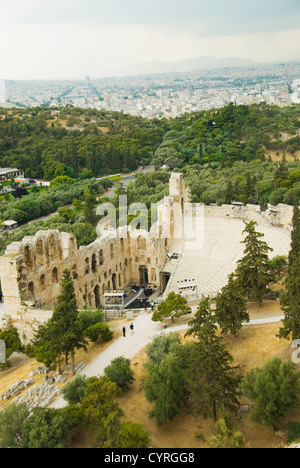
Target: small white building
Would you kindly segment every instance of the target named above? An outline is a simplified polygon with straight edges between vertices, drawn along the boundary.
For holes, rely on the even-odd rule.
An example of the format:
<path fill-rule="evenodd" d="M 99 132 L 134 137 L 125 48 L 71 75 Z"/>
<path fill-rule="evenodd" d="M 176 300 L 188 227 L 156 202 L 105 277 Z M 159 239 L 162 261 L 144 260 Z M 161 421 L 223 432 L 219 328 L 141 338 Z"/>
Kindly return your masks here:
<path fill-rule="evenodd" d="M 24 171 L 16 168 L 0 168 L 0 181 L 8 180 L 18 178 L 24 178 Z"/>
<path fill-rule="evenodd" d="M 7 220 L 3 222 L 4 228 L 7 230 L 13 230 L 19 227 L 17 222 L 13 220 Z"/>

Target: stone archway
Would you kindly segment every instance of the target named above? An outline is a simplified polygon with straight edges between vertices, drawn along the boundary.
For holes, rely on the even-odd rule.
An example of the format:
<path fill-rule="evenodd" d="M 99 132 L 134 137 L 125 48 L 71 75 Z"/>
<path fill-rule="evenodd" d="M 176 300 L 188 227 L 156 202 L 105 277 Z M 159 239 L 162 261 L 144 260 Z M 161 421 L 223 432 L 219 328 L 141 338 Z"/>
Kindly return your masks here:
<path fill-rule="evenodd" d="M 95 304 L 96 308 L 100 308 L 101 304 L 100 297 L 100 289 L 98 285 L 94 288 Z"/>
<path fill-rule="evenodd" d="M 147 267 L 143 265 L 144 266 L 140 266 L 139 270 L 140 282 L 140 286 L 147 286 L 148 282 L 149 282 L 149 278 L 148 269 Z"/>
<path fill-rule="evenodd" d="M 113 290 L 117 290 L 117 275 L 114 273 L 112 276 L 112 286 Z"/>

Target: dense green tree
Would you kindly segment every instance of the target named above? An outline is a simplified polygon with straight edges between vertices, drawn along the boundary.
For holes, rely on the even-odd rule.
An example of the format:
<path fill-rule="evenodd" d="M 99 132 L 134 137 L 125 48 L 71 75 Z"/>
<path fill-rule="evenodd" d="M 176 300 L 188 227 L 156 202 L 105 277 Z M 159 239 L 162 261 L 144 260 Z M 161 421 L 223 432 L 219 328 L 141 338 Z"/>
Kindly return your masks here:
<path fill-rule="evenodd" d="M 279 331 L 279 337 L 282 338 L 296 340 L 300 338 L 300 210 L 298 202 L 296 202 L 294 208 L 293 225 L 291 247 L 289 258 L 288 274 L 286 280 L 286 291 L 281 300 L 281 306 L 285 315 L 282 326 Z"/>
<path fill-rule="evenodd" d="M 66 356 L 71 355 L 72 374 L 74 375 L 75 372 L 74 367 L 74 358 L 76 349 L 86 349 L 87 342 L 86 341 L 78 319 L 78 312 L 73 281 L 69 270 L 65 270 L 63 274 L 62 287 L 61 294 L 58 296 L 52 318 L 50 320 L 54 330 L 54 334 L 56 337 L 56 341 L 60 341 L 60 346 L 61 354 L 65 354 Z"/>
<path fill-rule="evenodd" d="M 278 358 L 274 358 L 270 360 L 261 368 L 252 369 L 246 376 L 242 386 L 245 395 L 253 401 L 254 406 L 251 412 L 251 416 L 254 422 L 264 425 L 273 427 L 274 431 L 277 431 L 279 425 L 283 419 L 291 410 L 300 406 L 300 373 L 296 371 L 295 365 L 291 360 L 284 363 Z"/>
<path fill-rule="evenodd" d="M 0 330 L 0 340 L 4 341 L 6 348 L 6 360 L 15 352 L 19 352 L 24 350 L 24 348 L 21 342 L 18 331 L 15 327 L 7 330 Z M 6 363 L 7 366 L 10 363 Z M 0 366 L 1 368 L 1 363 Z"/>
<path fill-rule="evenodd" d="M 123 390 L 128 389 L 135 379 L 133 369 L 132 371 L 130 360 L 121 356 L 112 360 L 109 366 L 104 369 L 104 375 L 111 381 L 115 383 Z"/>
<path fill-rule="evenodd" d="M 71 356 L 72 373 L 75 374 L 74 365 L 74 357 L 76 349 L 86 349 L 87 344 L 78 317 L 78 313 L 73 281 L 71 278 L 69 270 L 65 270 L 63 274 L 62 289 L 61 293 L 58 297 L 52 317 L 46 324 L 39 327 L 28 352 L 41 362 L 43 362 L 50 367 L 60 365 L 62 356 Z"/>
<path fill-rule="evenodd" d="M 81 325 L 82 330 L 86 330 L 89 327 L 98 323 L 102 323 L 103 321 L 104 315 L 102 311 L 103 310 L 85 309 L 78 312 L 78 319 Z"/>
<path fill-rule="evenodd" d="M 17 448 L 21 448 L 22 444 L 22 435 L 23 427 L 27 418 L 29 417 L 30 413 L 29 409 L 25 403 L 17 405 L 13 403 L 0 412 L 0 448 L 8 448 L 12 449 Z"/>
<path fill-rule="evenodd" d="M 243 323 L 251 321 L 247 309 L 246 300 L 244 296 L 244 292 L 241 288 L 238 280 L 234 274 L 229 276 L 228 283 L 217 296 L 216 301 L 216 319 L 221 329 L 223 334 L 231 333 L 232 335 L 236 335 L 238 331 L 243 327 Z"/>
<path fill-rule="evenodd" d="M 95 342 L 101 337 L 103 341 L 108 342 L 112 340 L 113 336 L 113 332 L 110 328 L 108 324 L 104 323 L 95 323 L 97 324 L 90 325 L 88 328 L 84 330 L 84 334 L 90 341 Z"/>
<path fill-rule="evenodd" d="M 146 448 L 149 446 L 150 442 L 149 434 L 142 428 L 140 424 L 133 423 L 129 421 L 121 421 L 119 432 L 117 436 L 115 447 L 119 449 L 130 449 L 134 448 L 139 449 Z"/>
<path fill-rule="evenodd" d="M 155 311 L 152 316 L 152 321 L 158 321 L 163 322 L 166 318 L 170 318 L 174 323 L 174 318 L 178 318 L 184 315 L 191 314 L 191 308 L 187 304 L 187 300 L 179 294 L 172 291 L 168 296 L 166 300 L 159 304 L 159 305 Z"/>
<path fill-rule="evenodd" d="M 151 361 L 156 364 L 160 364 L 164 356 L 169 352 L 172 345 L 181 343 L 180 335 L 177 333 L 170 333 L 166 334 L 157 335 L 151 343 L 147 345 L 146 350 L 147 356 L 149 361 Z"/>
<path fill-rule="evenodd" d="M 148 401 L 154 404 L 149 416 L 155 418 L 158 426 L 162 426 L 175 417 L 179 412 L 180 408 L 184 407 L 188 403 L 189 391 L 187 385 L 187 367 L 189 351 L 189 347 L 181 345 L 183 343 L 173 342 L 168 351 L 164 353 L 166 343 L 158 342 L 164 346 L 160 353 L 162 357 L 159 363 L 149 358 L 146 364 L 147 374 L 145 382 L 145 395 Z M 155 349 L 159 344 L 155 344 Z"/>
<path fill-rule="evenodd" d="M 120 418 L 123 413 L 116 401 L 116 397 L 121 394 L 121 389 L 114 383 L 106 379 L 94 377 L 88 379 L 88 383 L 84 397 L 81 403 L 81 411 L 83 419 L 83 422 L 90 432 L 96 446 L 104 447 L 109 440 L 110 444 L 113 437 L 115 441 L 115 434 L 119 427 Z"/>
<path fill-rule="evenodd" d="M 60 186 L 58 185 L 72 184 L 74 183 L 74 179 L 73 179 L 68 176 L 64 175 L 61 175 L 56 177 L 51 181 L 50 186 L 50 188 Z"/>
<path fill-rule="evenodd" d="M 70 430 L 71 432 L 70 420 L 67 416 L 64 410 L 60 410 L 48 408 L 35 408 L 32 415 L 26 420 L 22 429 L 22 448 L 36 448 L 40 449 L 51 448 L 63 448 L 64 444 L 70 440 Z"/>
<path fill-rule="evenodd" d="M 87 378 L 84 376 L 80 375 L 76 375 L 73 379 L 64 386 L 62 390 L 62 394 L 64 398 L 68 403 L 70 405 L 76 405 L 80 404 L 85 395 L 86 390 L 87 386 Z"/>
<path fill-rule="evenodd" d="M 261 305 L 263 298 L 269 291 L 269 286 L 275 279 L 273 274 L 269 270 L 269 260 L 268 253 L 273 250 L 263 241 L 260 239 L 265 235 L 256 231 L 257 222 L 251 221 L 246 226 L 244 232 L 247 236 L 243 242 L 245 245 L 244 256 L 238 263 L 236 274 L 240 289 L 245 291 L 247 299 L 256 301 Z"/>
<path fill-rule="evenodd" d="M 84 191 L 84 210 L 85 218 L 86 222 L 92 225 L 92 226 L 96 226 L 98 219 L 96 213 L 95 204 L 96 206 L 96 201 L 95 197 L 90 191 L 88 187 L 86 187 Z"/>
<path fill-rule="evenodd" d="M 245 441 L 243 436 L 239 430 L 230 422 L 228 418 L 222 416 L 217 422 L 214 429 L 214 435 L 210 438 L 209 443 L 209 448 L 228 449 L 238 449 L 245 448 Z"/>
<path fill-rule="evenodd" d="M 199 342 L 194 343 L 189 356 L 189 367 L 187 375 L 190 396 L 189 403 L 194 412 L 201 415 L 206 418 L 211 416 L 216 422 L 218 417 L 218 412 L 224 410 L 236 413 L 239 407 L 239 387 L 241 380 L 238 366 L 233 365 L 234 360 L 223 344 L 218 336 L 214 334 L 210 325 L 208 328 L 204 325 L 210 335 L 206 332 L 197 335 Z"/>
<path fill-rule="evenodd" d="M 221 341 L 221 339 L 217 334 L 216 318 L 211 309 L 209 297 L 201 302 L 194 319 L 190 321 L 187 336 L 193 335 L 197 338 L 197 342 L 190 348 L 189 367 L 187 377 L 189 381 L 190 398 L 190 402 L 195 412 L 199 413 L 205 417 L 211 416 L 217 422 L 218 410 L 236 411 L 239 405 L 239 386 L 241 379 L 239 372 L 239 367 L 233 365 L 234 360 Z"/>
<path fill-rule="evenodd" d="M 215 314 L 212 310 L 210 296 L 201 301 L 198 308 L 194 318 L 189 322 L 189 328 L 185 336 L 193 336 L 205 338 L 206 334 L 208 338 L 216 333 L 218 328 Z"/>

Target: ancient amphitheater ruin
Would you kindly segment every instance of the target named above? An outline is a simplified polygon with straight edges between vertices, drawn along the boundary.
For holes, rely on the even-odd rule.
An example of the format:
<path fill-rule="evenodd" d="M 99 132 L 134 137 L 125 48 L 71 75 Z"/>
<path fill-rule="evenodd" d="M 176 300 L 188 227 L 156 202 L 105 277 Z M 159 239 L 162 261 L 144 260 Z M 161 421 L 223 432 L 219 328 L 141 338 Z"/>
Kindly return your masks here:
<path fill-rule="evenodd" d="M 201 206 L 189 204 L 189 191 L 185 186 L 182 174 L 175 173 L 171 175 L 169 195 L 162 200 L 157 207 L 158 219 L 148 232 L 124 227 L 115 230 L 108 228 L 94 243 L 78 249 L 75 236 L 57 231 L 40 231 L 33 237 L 25 237 L 22 241 L 10 244 L 0 260 L 0 274 L 4 299 L 4 312 L 0 318 L 0 327 L 4 328 L 10 324 L 17 327 L 24 342 L 32 337 L 36 325 L 50 318 L 58 295 L 63 271 L 69 269 L 73 278 L 79 308 L 91 307 L 96 308 L 103 307 L 106 298 L 115 295 L 120 296 L 131 291 L 133 285 L 140 287 L 148 285 L 160 300 L 172 290 L 189 295 L 190 299 L 200 298 L 204 295 L 213 295 L 226 284 L 228 275 L 235 270 L 237 260 L 243 255 L 243 240 L 244 221 L 255 220 L 258 224 L 258 229 L 265 234 L 265 240 L 273 249 L 272 256 L 289 254 L 293 207 L 282 205 L 271 207 L 262 214 L 259 206 L 245 206 L 240 203 L 220 206 Z M 182 223 L 189 219 L 200 222 L 202 234 L 196 235 L 192 244 L 182 233 Z"/>

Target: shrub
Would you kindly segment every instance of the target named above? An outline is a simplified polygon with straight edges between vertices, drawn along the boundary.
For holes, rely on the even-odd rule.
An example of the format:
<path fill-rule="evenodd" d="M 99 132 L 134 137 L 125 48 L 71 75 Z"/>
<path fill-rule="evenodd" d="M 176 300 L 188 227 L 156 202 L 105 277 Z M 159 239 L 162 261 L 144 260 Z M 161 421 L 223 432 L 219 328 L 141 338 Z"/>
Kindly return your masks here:
<path fill-rule="evenodd" d="M 97 323 L 95 324 L 90 326 L 85 330 L 85 334 L 88 339 L 93 342 L 96 342 L 100 337 L 106 342 L 111 341 L 113 337 L 113 333 L 110 329 L 108 325 L 103 323 Z"/>
<path fill-rule="evenodd" d="M 63 388 L 62 393 L 64 398 L 68 403 L 70 405 L 76 405 L 80 403 L 84 397 L 87 385 L 87 380 L 85 376 L 77 375 L 76 375 L 74 379 L 73 379 Z"/>
<path fill-rule="evenodd" d="M 113 360 L 109 366 L 104 369 L 104 375 L 111 381 L 115 383 L 119 387 L 122 389 L 130 388 L 128 387 L 133 383 L 134 379 L 134 373 L 131 368 L 130 360 L 123 357 L 118 357 Z"/>

